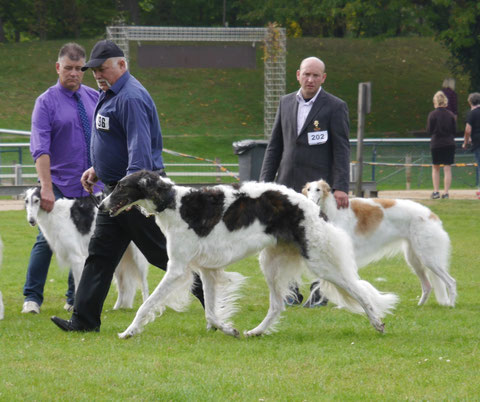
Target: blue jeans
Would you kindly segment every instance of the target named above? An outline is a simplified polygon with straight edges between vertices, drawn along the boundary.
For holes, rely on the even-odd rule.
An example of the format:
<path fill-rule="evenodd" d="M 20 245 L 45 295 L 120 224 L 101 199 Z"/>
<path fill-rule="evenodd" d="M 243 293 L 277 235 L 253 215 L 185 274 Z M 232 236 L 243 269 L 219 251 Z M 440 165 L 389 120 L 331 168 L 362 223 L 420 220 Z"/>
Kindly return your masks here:
<path fill-rule="evenodd" d="M 26 275 L 26 280 L 23 289 L 23 294 L 25 297 L 25 301 L 33 301 L 41 305 L 44 299 L 43 293 L 52 256 L 52 252 L 45 238 L 39 228 L 39 233 L 32 248 Z M 68 280 L 68 289 L 66 295 L 68 304 L 74 305 L 75 286 L 71 270 L 70 269 Z M 53 190 L 55 197 L 55 199 L 64 198 L 60 190 L 53 184 Z"/>

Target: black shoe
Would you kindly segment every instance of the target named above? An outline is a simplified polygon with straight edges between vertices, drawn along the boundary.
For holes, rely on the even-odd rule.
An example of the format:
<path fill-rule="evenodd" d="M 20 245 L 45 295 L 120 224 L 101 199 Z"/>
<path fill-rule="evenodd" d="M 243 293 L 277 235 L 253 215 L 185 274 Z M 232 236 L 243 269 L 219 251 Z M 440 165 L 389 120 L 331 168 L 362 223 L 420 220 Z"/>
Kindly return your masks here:
<path fill-rule="evenodd" d="M 431 199 L 439 199 L 440 197 L 440 193 L 438 192 L 433 192 L 431 195 Z"/>
<path fill-rule="evenodd" d="M 297 287 L 293 287 L 295 288 L 291 288 L 291 289 L 293 293 L 285 298 L 285 304 L 289 306 L 293 306 L 302 304 L 303 299 L 303 295 L 299 292 L 299 288 Z"/>
<path fill-rule="evenodd" d="M 69 332 L 99 332 L 99 327 L 93 328 L 87 328 L 76 324 L 71 320 L 65 320 L 55 316 L 51 316 L 51 321 L 61 329 L 64 331 Z"/>
<path fill-rule="evenodd" d="M 321 294 L 318 282 L 313 282 L 310 287 L 311 293 L 309 298 L 303 306 L 303 307 L 308 308 L 313 308 L 318 307 L 325 306 L 328 304 L 328 300 L 325 296 Z"/>

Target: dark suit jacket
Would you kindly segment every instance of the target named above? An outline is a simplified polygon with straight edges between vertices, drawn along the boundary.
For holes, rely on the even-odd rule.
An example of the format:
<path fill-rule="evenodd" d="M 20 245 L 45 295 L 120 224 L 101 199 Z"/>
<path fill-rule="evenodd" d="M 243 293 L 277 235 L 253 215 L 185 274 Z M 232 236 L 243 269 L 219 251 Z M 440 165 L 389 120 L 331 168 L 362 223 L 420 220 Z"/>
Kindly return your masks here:
<path fill-rule="evenodd" d="M 260 175 L 260 181 L 274 181 L 300 191 L 307 182 L 324 178 L 334 190 L 340 190 L 348 193 L 349 185 L 349 170 L 350 156 L 349 133 L 349 118 L 347 104 L 342 100 L 328 93 L 322 88 L 311 110 L 299 135 L 297 137 L 297 117 L 298 103 L 296 99 L 296 92 L 283 96 L 280 101 L 270 141 L 267 147 Z M 309 145 L 307 132 L 315 132 L 314 122 L 318 122 L 317 131 L 328 130 L 328 140 L 323 145 Z"/>

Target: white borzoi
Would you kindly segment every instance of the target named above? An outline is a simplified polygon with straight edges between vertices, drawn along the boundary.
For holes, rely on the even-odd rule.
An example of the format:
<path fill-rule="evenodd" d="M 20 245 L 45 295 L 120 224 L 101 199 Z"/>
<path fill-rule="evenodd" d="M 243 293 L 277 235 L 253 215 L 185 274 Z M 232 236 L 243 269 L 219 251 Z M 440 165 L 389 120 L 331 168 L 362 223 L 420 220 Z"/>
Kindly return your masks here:
<path fill-rule="evenodd" d="M 289 285 L 300 278 L 303 268 L 307 268 L 318 277 L 332 284 L 326 292 L 327 297 L 336 304 L 357 313 L 366 313 L 375 330 L 383 332 L 384 326 L 381 319 L 393 309 L 398 300 L 397 295 L 381 293 L 369 283 L 359 278 L 350 240 L 344 232 L 319 217 L 319 207 L 300 194 L 284 186 L 271 183 L 246 183 L 240 186 L 228 186 L 224 185 L 195 189 L 176 185 L 152 172 L 140 171 L 123 178 L 112 193 L 102 203 L 100 207 L 114 215 L 137 203 L 148 213 L 155 214 L 156 220 L 167 239 L 169 260 L 166 273 L 155 290 L 139 309 L 131 325 L 119 337 L 127 338 L 139 333 L 147 323 L 155 318 L 155 312 L 162 309 L 169 294 L 177 292 L 191 277 L 191 270 L 199 271 L 204 288 L 207 328 L 218 328 L 226 334 L 237 336 L 239 333 L 221 312 L 229 307 L 229 300 L 219 300 L 218 283 L 225 278 L 224 266 L 260 251 L 260 264 L 270 290 L 270 307 L 265 319 L 255 328 L 244 333 L 247 337 L 264 334 L 277 322 L 280 314 L 285 309 L 283 299 L 289 292 Z M 238 281 L 233 276 L 230 281 Z"/>
<path fill-rule="evenodd" d="M 356 260 L 359 267 L 364 266 L 385 256 L 392 255 L 403 250 L 406 261 L 417 275 L 421 282 L 422 292 L 418 305 L 423 305 L 428 298 L 433 286 L 434 293 L 439 304 L 454 307 L 456 298 L 456 281 L 448 274 L 450 250 L 450 238 L 443 228 L 441 220 L 428 208 L 418 203 L 408 200 L 374 199 L 352 198 L 348 208 L 338 209 L 329 185 L 323 180 L 307 183 L 302 191 L 308 198 L 320 206 L 320 210 L 327 216 L 329 221 L 346 231 L 352 238 Z"/>
<path fill-rule="evenodd" d="M 3 299 L 1 291 L 0 292 L 0 319 L 1 321 L 4 317 L 4 308 Z M 2 265 L 3 253 L 3 244 L 1 238 L 0 239 L 0 269 Z"/>
<path fill-rule="evenodd" d="M 32 226 L 38 224 L 51 249 L 55 253 L 60 267 L 71 267 L 76 289 L 78 286 L 88 253 L 88 245 L 94 230 L 96 216 L 98 211 L 91 198 L 69 199 L 62 198 L 57 200 L 52 211 L 48 213 L 40 207 L 40 187 L 27 189 L 24 197 L 28 223 Z M 147 278 L 148 270 L 148 261 L 132 242 L 125 252 L 115 271 L 115 280 L 118 291 L 118 297 L 113 309 L 126 308 L 132 308 L 137 286 L 141 289 L 144 302 L 149 295 Z"/>

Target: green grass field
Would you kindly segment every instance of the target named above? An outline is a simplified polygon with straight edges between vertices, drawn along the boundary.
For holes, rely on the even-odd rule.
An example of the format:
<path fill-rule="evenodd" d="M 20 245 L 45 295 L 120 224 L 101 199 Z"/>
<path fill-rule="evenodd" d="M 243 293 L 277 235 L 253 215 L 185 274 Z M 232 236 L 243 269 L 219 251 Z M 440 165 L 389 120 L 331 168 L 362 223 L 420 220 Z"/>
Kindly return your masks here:
<path fill-rule="evenodd" d="M 458 302 L 455 308 L 440 307 L 432 296 L 424 307 L 417 307 L 421 285 L 400 257 L 379 262 L 361 270 L 360 275 L 382 291 L 396 292 L 401 298 L 394 315 L 386 316 L 386 334 L 381 335 L 372 328 L 365 317 L 336 309 L 331 305 L 318 309 L 288 308 L 276 334 L 252 339 L 235 339 L 218 332 L 206 332 L 202 307 L 195 300 L 185 313 L 169 311 L 145 328 L 143 334 L 128 340 L 119 340 L 116 335 L 129 325 L 141 301 L 138 293 L 134 309 L 129 311 L 111 311 L 117 294 L 113 287 L 106 301 L 100 333 L 67 334 L 60 331 L 49 320 L 50 315 L 69 316 L 62 309 L 68 272 L 59 270 L 55 263 L 51 267 L 45 290 L 45 301 L 40 315 L 21 315 L 22 289 L 28 257 L 37 230 L 27 225 L 24 211 L 0 212 L 0 232 L 5 246 L 3 267 L 0 271 L 0 286 L 5 304 L 5 318 L 0 324 L 0 400 L 79 400 L 255 401 L 382 400 L 478 400 L 480 311 L 478 266 L 480 259 L 475 243 L 480 234 L 477 217 L 480 213 L 480 203 L 472 201 L 442 200 L 438 202 L 425 201 L 442 219 L 452 241 L 451 273 L 458 282 Z M 254 256 L 229 267 L 249 277 L 240 300 L 241 311 L 234 317 L 235 326 L 242 332 L 257 325 L 265 315 L 268 307 L 268 291 Z M 150 267 L 149 283 L 151 292 L 160 279 L 162 270 Z"/>

